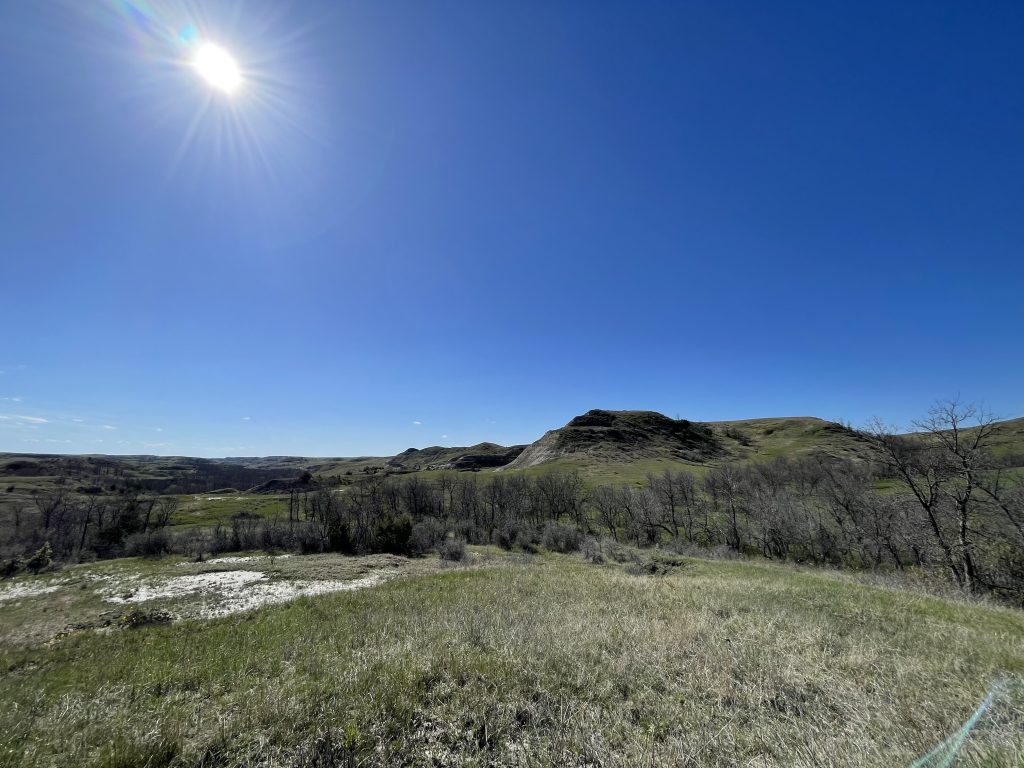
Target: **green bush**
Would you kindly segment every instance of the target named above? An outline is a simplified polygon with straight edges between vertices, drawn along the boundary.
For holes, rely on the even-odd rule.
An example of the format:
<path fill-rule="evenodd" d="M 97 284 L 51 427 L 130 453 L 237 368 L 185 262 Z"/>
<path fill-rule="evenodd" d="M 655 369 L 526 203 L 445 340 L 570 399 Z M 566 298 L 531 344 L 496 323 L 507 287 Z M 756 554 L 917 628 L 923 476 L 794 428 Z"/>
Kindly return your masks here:
<path fill-rule="evenodd" d="M 386 517 L 377 522 L 374 532 L 373 541 L 373 551 L 402 555 L 408 555 L 410 551 L 410 542 L 412 535 L 412 520 L 407 514 L 400 517 Z"/>

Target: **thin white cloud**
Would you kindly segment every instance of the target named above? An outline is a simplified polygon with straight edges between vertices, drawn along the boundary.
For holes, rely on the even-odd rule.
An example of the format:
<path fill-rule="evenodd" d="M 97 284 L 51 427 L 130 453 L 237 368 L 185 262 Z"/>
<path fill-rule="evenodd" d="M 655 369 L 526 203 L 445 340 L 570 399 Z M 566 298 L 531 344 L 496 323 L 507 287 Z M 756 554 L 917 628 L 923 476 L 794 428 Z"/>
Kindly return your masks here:
<path fill-rule="evenodd" d="M 78 418 L 72 418 L 71 420 L 76 423 L 83 423 L 84 421 L 84 419 Z"/>
<path fill-rule="evenodd" d="M 106 430 L 116 430 L 117 428 L 116 426 L 108 425 L 103 425 L 102 428 Z"/>
<path fill-rule="evenodd" d="M 23 397 L 1 397 L 0 401 L 4 401 L 13 402 L 19 403 L 23 401 Z"/>
<path fill-rule="evenodd" d="M 418 426 L 422 425 L 422 422 L 420 421 L 413 421 L 412 424 Z"/>
<path fill-rule="evenodd" d="M 46 439 L 45 442 L 50 443 L 70 444 L 72 441 L 68 439 L 54 439 Z"/>
<path fill-rule="evenodd" d="M 447 439 L 448 437 L 448 435 L 446 434 L 442 434 L 441 437 L 443 439 Z"/>
<path fill-rule="evenodd" d="M 248 416 L 243 416 L 241 420 L 246 421 L 250 421 L 252 417 Z"/>
<path fill-rule="evenodd" d="M 164 429 L 159 427 L 154 429 L 156 430 L 155 431 L 159 433 L 164 431 Z"/>
<path fill-rule="evenodd" d="M 0 415 L 0 420 L 13 421 L 31 424 L 42 424 L 49 423 L 48 419 L 37 417 L 14 415 Z"/>

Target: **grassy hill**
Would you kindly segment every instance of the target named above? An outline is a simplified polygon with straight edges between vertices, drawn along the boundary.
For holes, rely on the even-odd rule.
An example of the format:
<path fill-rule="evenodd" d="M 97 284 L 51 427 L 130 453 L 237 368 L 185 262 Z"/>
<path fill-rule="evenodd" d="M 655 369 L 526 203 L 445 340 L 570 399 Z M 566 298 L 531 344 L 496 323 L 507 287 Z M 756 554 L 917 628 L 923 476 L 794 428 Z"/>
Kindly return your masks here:
<path fill-rule="evenodd" d="M 995 427 L 993 438 L 993 453 L 1005 459 L 1010 466 L 1024 467 L 1024 418 L 1000 421 Z"/>
<path fill-rule="evenodd" d="M 564 427 L 550 431 L 528 447 L 507 468 L 511 470 L 534 467 L 567 459 L 598 463 L 620 463 L 648 459 L 664 459 L 694 463 L 703 463 L 723 453 L 722 444 L 709 428 L 683 420 L 676 420 L 651 411 L 611 411 L 595 409 L 572 419 Z"/>
<path fill-rule="evenodd" d="M 365 589 L 305 598 L 213 620 L 189 619 L 131 629 L 78 629 L 51 639 L 20 640 L 16 630 L 76 604 L 86 615 L 104 605 L 91 595 L 113 567 L 123 576 L 141 568 L 149 581 L 182 577 L 177 561 L 131 561 L 79 567 L 18 581 L 23 597 L 5 603 L 0 626 L 0 765 L 193 766 L 203 765 L 410 766 L 600 765 L 605 766 L 906 766 L 960 728 L 995 681 L 1008 680 L 1005 691 L 968 742 L 961 765 L 1014 767 L 1024 763 L 1024 731 L 1020 679 L 1024 671 L 1024 616 L 1019 611 L 958 602 L 861 583 L 837 574 L 757 563 L 699 561 L 654 553 L 606 552 L 604 565 L 559 555 L 514 556 L 476 548 L 467 566 L 397 567 L 395 577 Z M 351 558 L 321 556 L 287 560 L 270 567 L 274 579 L 352 578 L 360 571 Z M 658 558 L 662 576 L 649 576 L 636 557 Z M 211 564 L 190 569 L 254 568 L 253 564 Z"/>
<path fill-rule="evenodd" d="M 706 424 L 729 443 L 729 453 L 732 458 L 758 460 L 780 456 L 791 457 L 812 452 L 818 452 L 838 458 L 857 459 L 866 458 L 868 446 L 862 437 L 855 431 L 843 425 L 814 417 L 778 417 L 732 421 L 712 422 Z"/>
<path fill-rule="evenodd" d="M 701 474 L 710 467 L 725 461 L 761 461 L 781 456 L 790 457 L 816 452 L 840 458 L 868 459 L 868 445 L 856 432 L 842 425 L 812 417 L 788 417 L 700 423 L 671 419 L 655 412 L 643 411 L 596 411 L 573 419 L 563 427 L 549 432 L 525 449 L 522 454 L 503 471 L 521 470 L 535 472 L 577 470 L 592 482 L 641 482 L 648 472 L 658 473 L 666 469 L 683 470 Z"/>

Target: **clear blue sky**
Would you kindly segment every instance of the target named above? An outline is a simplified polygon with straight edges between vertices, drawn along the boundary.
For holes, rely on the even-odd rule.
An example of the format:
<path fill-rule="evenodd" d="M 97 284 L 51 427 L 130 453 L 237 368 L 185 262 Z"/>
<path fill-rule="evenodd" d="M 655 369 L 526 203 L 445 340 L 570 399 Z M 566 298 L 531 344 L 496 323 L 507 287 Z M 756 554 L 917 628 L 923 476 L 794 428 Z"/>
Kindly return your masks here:
<path fill-rule="evenodd" d="M 0 3 L 0 250 L 3 284 L 0 306 L 0 450 L 212 455 L 380 455 L 417 445 L 526 442 L 592 407 L 652 409 L 697 420 L 804 414 L 861 423 L 873 415 L 904 425 L 936 399 L 961 394 L 1007 417 L 1024 415 L 1024 3 L 946 2 L 543 2 L 332 0 L 222 2 L 65 0 Z M 215 41 L 237 56 L 245 81 L 231 97 L 210 88 L 189 62 L 202 41 Z"/>

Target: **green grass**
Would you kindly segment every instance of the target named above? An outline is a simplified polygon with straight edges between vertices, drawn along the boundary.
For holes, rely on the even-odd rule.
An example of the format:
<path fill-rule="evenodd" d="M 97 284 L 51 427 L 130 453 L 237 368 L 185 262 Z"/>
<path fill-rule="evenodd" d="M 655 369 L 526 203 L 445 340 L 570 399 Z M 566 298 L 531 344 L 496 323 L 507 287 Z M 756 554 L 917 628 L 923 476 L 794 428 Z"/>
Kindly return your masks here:
<path fill-rule="evenodd" d="M 210 493 L 180 496 L 180 506 L 171 519 L 172 526 L 208 526 L 221 522 L 227 524 L 233 515 L 243 512 L 252 513 L 264 518 L 287 517 L 287 495 L 276 495 L 222 494 Z"/>
<path fill-rule="evenodd" d="M 80 633 L 31 649 L 0 647 L 0 762 L 18 766 L 73 765 L 480 765 L 729 766 L 906 765 L 960 726 L 996 678 L 1024 674 L 1024 614 L 1013 610 L 956 602 L 856 583 L 846 577 L 757 563 L 669 560 L 675 571 L 663 577 L 632 576 L 616 565 L 593 565 L 569 556 L 512 557 L 476 550 L 485 567 L 403 578 L 372 589 L 305 599 L 225 619 L 106 633 Z M 1002 701 L 969 743 L 964 765 L 1015 766 L 1024 761 L 1024 721 L 1018 684 L 1014 699 Z"/>
<path fill-rule="evenodd" d="M 648 473 L 660 474 L 667 469 L 675 471 L 687 471 L 702 477 L 711 467 L 667 459 L 641 459 L 629 462 L 601 462 L 567 459 L 557 461 L 522 469 L 484 469 L 474 473 L 483 484 L 497 476 L 510 477 L 514 475 L 523 475 L 529 477 L 536 477 L 556 473 L 578 471 L 586 484 L 590 488 L 603 484 L 622 485 L 639 485 L 644 484 Z M 464 474 L 450 470 L 424 470 L 402 476 L 416 476 L 427 481 L 437 481 L 443 474 L 452 475 Z"/>
<path fill-rule="evenodd" d="M 532 477 L 559 472 L 578 471 L 589 488 L 605 484 L 616 485 L 644 485 L 648 474 L 660 474 L 666 470 L 689 472 L 701 477 L 710 470 L 710 465 L 700 465 L 669 459 L 639 459 L 628 462 L 596 462 L 583 460 L 566 459 L 519 470 L 502 470 L 502 475 L 517 473 Z"/>

